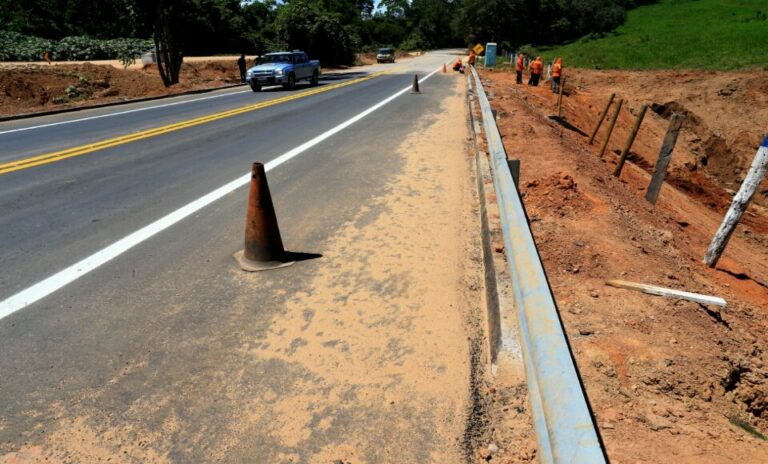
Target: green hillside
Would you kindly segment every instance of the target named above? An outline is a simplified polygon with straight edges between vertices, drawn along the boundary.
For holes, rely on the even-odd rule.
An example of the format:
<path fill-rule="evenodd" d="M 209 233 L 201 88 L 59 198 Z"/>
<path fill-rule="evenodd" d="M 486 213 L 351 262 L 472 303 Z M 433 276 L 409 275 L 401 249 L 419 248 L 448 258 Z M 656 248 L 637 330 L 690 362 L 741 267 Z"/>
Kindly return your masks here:
<path fill-rule="evenodd" d="M 701 69 L 724 70 L 751 68 L 768 69 L 768 0 L 662 0 L 657 4 L 641 7 L 630 11 L 626 22 L 612 33 L 600 38 L 587 37 L 563 46 L 537 49 L 547 59 L 562 55 L 567 66 L 607 69 Z"/>

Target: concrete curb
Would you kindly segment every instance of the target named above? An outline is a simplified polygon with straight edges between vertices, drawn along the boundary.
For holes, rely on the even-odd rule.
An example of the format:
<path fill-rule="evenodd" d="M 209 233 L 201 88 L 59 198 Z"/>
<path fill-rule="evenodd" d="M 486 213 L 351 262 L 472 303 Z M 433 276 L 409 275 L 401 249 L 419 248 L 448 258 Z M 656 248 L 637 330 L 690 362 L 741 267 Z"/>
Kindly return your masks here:
<path fill-rule="evenodd" d="M 0 116 L 0 122 L 18 120 L 44 116 L 54 115 L 79 111 L 93 109 L 124 105 L 132 103 L 138 103 L 175 97 L 213 92 L 213 91 L 229 89 L 248 85 L 244 83 L 234 84 L 210 88 L 192 90 L 184 92 L 167 95 L 152 96 L 97 104 L 59 109 L 47 111 L 28 113 L 24 113 L 16 115 Z"/>
<path fill-rule="evenodd" d="M 529 390 L 531 411 L 538 444 L 540 463 L 573 463 L 598 464 L 607 462 L 602 448 L 556 307 L 529 225 L 526 213 L 509 169 L 505 150 L 480 79 L 474 68 L 470 67 L 474 77 L 476 92 L 481 111 L 484 130 L 492 163 L 493 183 L 498 204 L 507 259 L 507 265 L 512 279 L 515 310 L 517 314 L 527 381 Z"/>

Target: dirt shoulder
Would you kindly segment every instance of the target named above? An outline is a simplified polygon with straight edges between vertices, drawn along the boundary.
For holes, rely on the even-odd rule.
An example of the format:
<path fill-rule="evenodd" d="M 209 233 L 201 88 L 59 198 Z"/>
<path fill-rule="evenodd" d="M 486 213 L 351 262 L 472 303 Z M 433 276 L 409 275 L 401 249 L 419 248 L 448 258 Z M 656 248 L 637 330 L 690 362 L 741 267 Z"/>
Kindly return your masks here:
<path fill-rule="evenodd" d="M 514 73 L 483 71 L 483 76 L 509 157 L 522 160 L 520 188 L 542 258 L 611 462 L 699 463 L 768 462 L 768 446 L 734 421 L 768 435 L 768 316 L 768 214 L 760 204 L 751 206 L 715 271 L 702 264 L 703 254 L 759 143 L 754 143 L 766 130 L 765 73 L 641 73 L 569 70 L 562 125 L 551 117 L 556 113 L 556 96 L 545 86 L 536 88 L 514 84 Z M 688 117 L 674 154 L 668 179 L 654 208 L 643 197 L 670 115 L 675 111 L 687 111 Z M 725 310 L 608 287 L 604 281 L 612 279 L 635 281 L 725 297 L 729 304 Z M 627 101 L 603 160 L 597 156 L 604 128 L 591 146 L 585 142 L 609 96 L 613 92 Z M 610 174 L 640 106 L 657 102 L 656 112 L 649 110 L 620 180 Z M 766 204 L 764 191 L 757 203 Z"/>

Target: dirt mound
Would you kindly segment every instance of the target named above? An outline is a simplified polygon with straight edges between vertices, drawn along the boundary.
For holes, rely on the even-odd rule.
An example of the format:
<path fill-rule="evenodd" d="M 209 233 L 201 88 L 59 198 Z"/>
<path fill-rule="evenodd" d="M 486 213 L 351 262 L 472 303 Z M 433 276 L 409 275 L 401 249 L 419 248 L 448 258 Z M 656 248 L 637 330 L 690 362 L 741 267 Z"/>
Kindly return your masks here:
<path fill-rule="evenodd" d="M 768 126 L 768 73 L 619 72 L 570 70 L 562 119 L 555 118 L 557 96 L 546 87 L 516 86 L 513 73 L 484 70 L 483 77 L 509 157 L 521 159 L 521 193 L 581 376 L 611 461 L 697 463 L 768 462 L 765 443 L 751 433 L 768 435 L 768 355 L 764 348 L 768 339 L 768 210 L 756 204 L 749 208 L 716 269 L 709 269 L 701 262 L 705 251 L 747 169 Z M 686 118 L 659 201 L 654 207 L 643 198 L 671 114 L 684 113 Z M 724 297 L 728 303 L 726 310 L 609 287 L 604 283 L 614 278 Z M 611 92 L 626 102 L 604 157 L 597 156 L 605 131 L 605 123 L 592 146 L 586 142 Z M 620 179 L 610 175 L 642 103 L 654 109 L 646 115 Z"/>
<path fill-rule="evenodd" d="M 162 83 L 155 65 L 151 65 L 139 70 L 116 69 L 111 66 L 88 64 L 47 66 L 33 65 L 22 67 L 0 68 L 0 107 L 3 115 L 31 112 L 143 97 L 166 95 L 190 90 L 214 87 L 239 82 L 239 75 L 235 63 L 213 61 L 188 63 L 182 65 L 179 84 L 166 88 Z"/>

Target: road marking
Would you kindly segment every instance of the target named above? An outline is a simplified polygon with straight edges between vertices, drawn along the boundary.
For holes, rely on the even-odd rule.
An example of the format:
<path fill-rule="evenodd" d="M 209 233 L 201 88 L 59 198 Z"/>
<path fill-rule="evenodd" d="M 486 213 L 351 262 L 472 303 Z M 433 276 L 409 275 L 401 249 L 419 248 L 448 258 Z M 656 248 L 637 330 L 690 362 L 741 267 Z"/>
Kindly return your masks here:
<path fill-rule="evenodd" d="M 140 131 L 130 134 L 100 141 L 95 143 L 30 157 L 0 164 L 0 175 L 9 173 L 74 157 L 156 136 L 234 116 L 317 94 L 363 82 L 393 71 L 388 70 L 371 74 L 367 76 L 336 84 L 316 88 L 311 90 L 229 110 L 151 129 Z"/>
<path fill-rule="evenodd" d="M 40 125 L 0 131 L 0 135 L 32 130 L 56 126 L 92 120 L 128 114 L 156 109 L 174 106 L 213 99 L 246 93 L 251 93 L 251 90 L 243 91 L 231 92 L 210 96 L 195 99 L 180 101 L 158 105 L 140 108 L 119 112 L 81 118 L 77 119 L 45 124 Z"/>
<path fill-rule="evenodd" d="M 129 250 L 228 194 L 250 182 L 251 172 L 248 173 L 187 204 L 150 224 L 138 230 L 68 267 L 23 290 L 0 302 L 0 319 L 5 317 L 53 293 Z M 355 123 L 412 89 L 410 85 L 342 123 L 266 163 L 265 170 L 270 171 Z M 439 71 L 442 66 L 418 81 L 422 83 Z"/>

